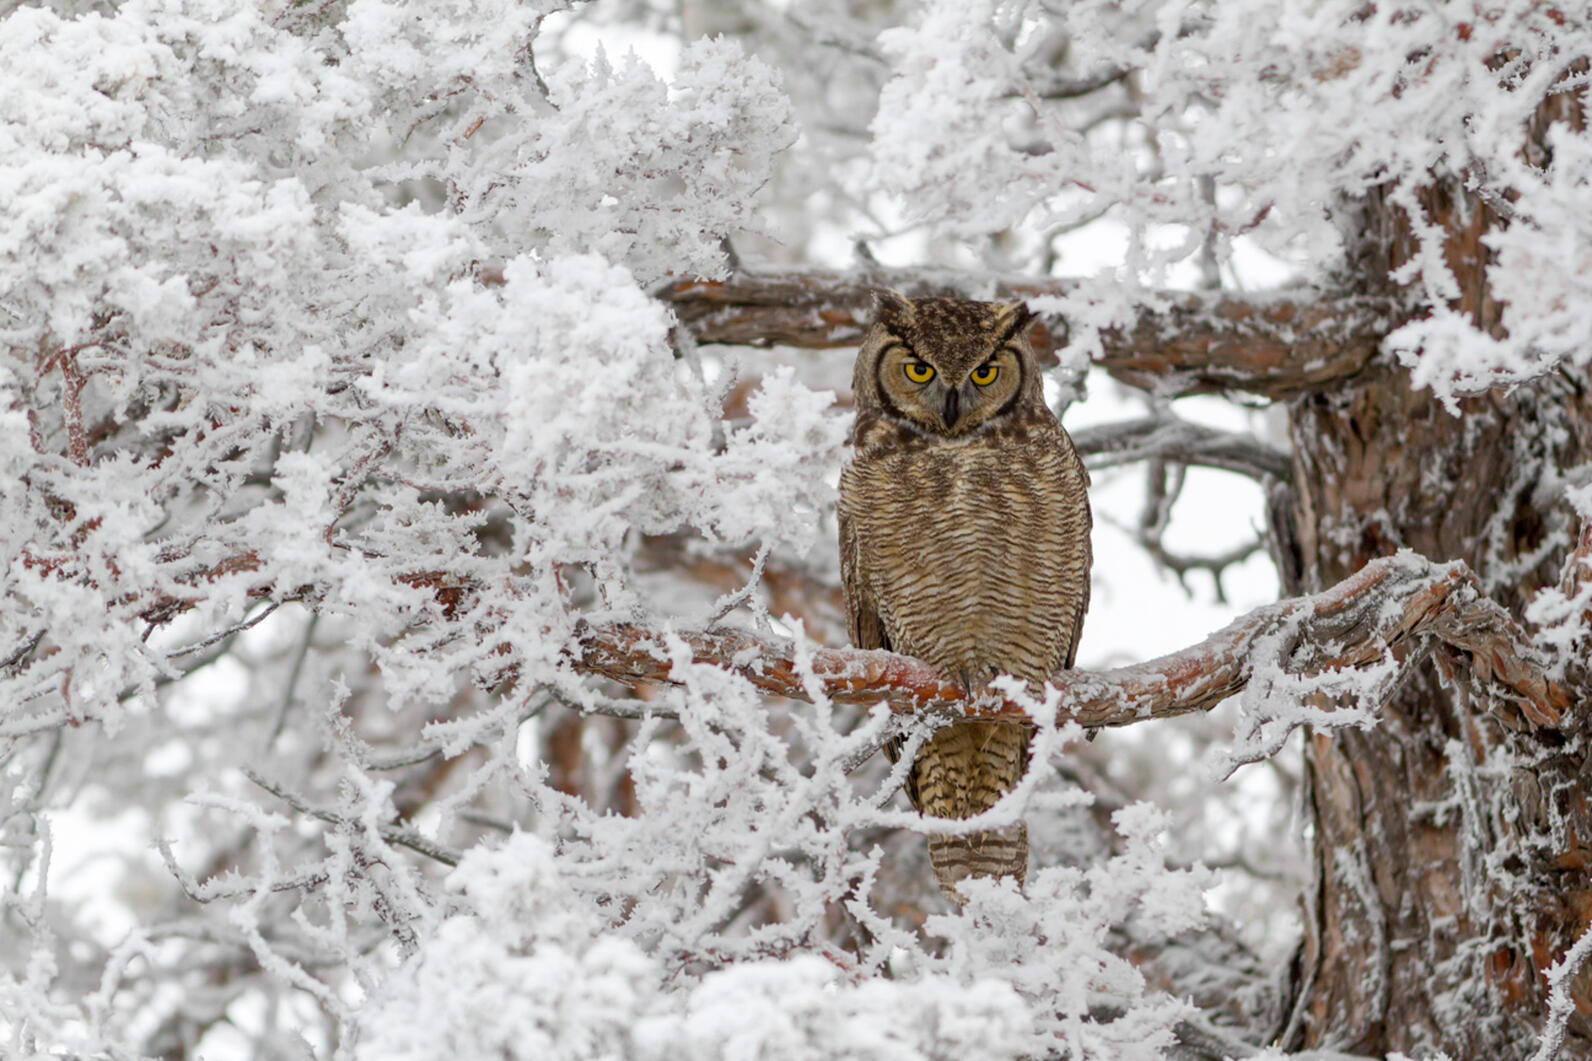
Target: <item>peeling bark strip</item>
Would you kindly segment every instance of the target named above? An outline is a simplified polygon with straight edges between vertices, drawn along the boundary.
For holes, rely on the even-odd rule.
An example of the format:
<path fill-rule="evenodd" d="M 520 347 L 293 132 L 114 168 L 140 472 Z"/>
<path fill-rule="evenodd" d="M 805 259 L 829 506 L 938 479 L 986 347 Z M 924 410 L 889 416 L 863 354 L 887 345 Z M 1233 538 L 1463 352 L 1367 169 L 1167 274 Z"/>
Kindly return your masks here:
<path fill-rule="evenodd" d="M 1247 299 L 1176 293 L 1159 301 L 1168 309 L 1144 312 L 1131 327 L 1103 332 L 1100 364 L 1123 382 L 1170 396 L 1240 389 L 1274 398 L 1287 397 L 1357 373 L 1377 351 L 1383 337 L 1406 318 L 1407 312 L 1396 298 L 1303 290 Z M 911 295 L 967 292 L 968 278 L 918 270 L 849 274 L 801 273 L 735 276 L 725 281 L 679 281 L 658 292 L 697 342 L 823 348 L 858 345 L 871 315 L 873 292 L 887 286 Z M 1073 289 L 1071 282 L 1013 280 L 995 284 L 996 297 L 1061 296 Z"/>
<path fill-rule="evenodd" d="M 1323 593 L 1281 601 L 1255 610 L 1195 646 L 1151 661 L 1100 673 L 1067 670 L 1052 681 L 1062 694 L 1058 722 L 1076 721 L 1088 727 L 1113 726 L 1207 710 L 1246 687 L 1258 664 L 1274 662 L 1300 675 L 1369 665 L 1391 652 L 1402 668 L 1415 665 L 1438 645 L 1464 658 L 1474 679 L 1495 694 L 1500 712 L 1511 722 L 1554 728 L 1572 701 L 1566 690 L 1546 677 L 1534 659 L 1527 636 L 1502 608 L 1485 596 L 1465 563 L 1437 564 L 1411 553 L 1374 560 L 1359 572 Z M 689 648 L 693 662 L 713 664 L 741 676 L 765 692 L 797 700 L 811 700 L 788 644 L 743 634 L 685 633 L 665 636 L 635 625 L 591 628 L 581 640 L 577 669 L 631 685 L 671 681 L 666 636 L 676 636 Z M 881 651 L 822 649 L 812 652 L 812 671 L 827 696 L 835 702 L 865 704 L 887 701 L 895 712 L 927 711 L 967 717 L 1027 717 L 1018 705 L 992 696 L 974 697 L 917 659 Z M 1265 646 L 1264 641 L 1283 630 L 1290 631 L 1280 652 Z"/>

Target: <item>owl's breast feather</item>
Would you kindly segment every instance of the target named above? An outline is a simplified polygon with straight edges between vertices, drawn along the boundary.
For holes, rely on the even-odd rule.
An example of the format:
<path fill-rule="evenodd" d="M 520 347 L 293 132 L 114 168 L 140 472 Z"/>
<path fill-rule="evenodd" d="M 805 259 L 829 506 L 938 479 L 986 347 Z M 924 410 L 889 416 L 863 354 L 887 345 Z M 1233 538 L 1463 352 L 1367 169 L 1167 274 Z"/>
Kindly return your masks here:
<path fill-rule="evenodd" d="M 1008 673 L 1041 682 L 1061 666 L 1069 647 L 1080 579 L 1087 580 L 1087 540 L 1076 542 L 1079 519 L 1068 515 L 1080 502 L 1066 490 L 1065 455 L 1052 438 L 1014 442 L 989 433 L 987 437 L 866 452 L 848 466 L 842 486 L 843 502 L 854 529 L 859 565 L 893 646 L 952 674 L 963 673 L 982 681 L 996 673 Z"/>

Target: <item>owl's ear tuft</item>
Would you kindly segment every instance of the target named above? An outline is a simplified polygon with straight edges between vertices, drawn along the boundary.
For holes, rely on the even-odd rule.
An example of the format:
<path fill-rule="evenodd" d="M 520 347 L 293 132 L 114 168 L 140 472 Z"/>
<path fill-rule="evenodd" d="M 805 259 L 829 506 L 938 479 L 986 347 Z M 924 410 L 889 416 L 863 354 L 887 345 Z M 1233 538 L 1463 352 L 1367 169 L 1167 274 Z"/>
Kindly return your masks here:
<path fill-rule="evenodd" d="M 997 329 L 1002 336 L 1002 341 L 1009 339 L 1025 330 L 1036 317 L 1025 301 L 1015 301 L 1001 306 L 997 318 Z"/>
<path fill-rule="evenodd" d="M 912 318 L 912 309 L 910 301 L 897 291 L 887 288 L 875 289 L 874 296 L 875 308 L 874 321 L 894 330 L 904 329 Z"/>

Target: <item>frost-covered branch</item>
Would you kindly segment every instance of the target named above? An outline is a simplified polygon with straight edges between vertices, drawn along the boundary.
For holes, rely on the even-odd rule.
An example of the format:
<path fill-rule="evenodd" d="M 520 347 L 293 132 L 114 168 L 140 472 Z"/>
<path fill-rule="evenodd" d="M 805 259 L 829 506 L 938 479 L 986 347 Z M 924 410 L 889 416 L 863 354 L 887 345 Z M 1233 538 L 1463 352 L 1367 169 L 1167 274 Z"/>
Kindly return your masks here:
<path fill-rule="evenodd" d="M 1259 668 L 1273 666 L 1294 677 L 1370 667 L 1392 658 L 1399 668 L 1411 666 L 1439 643 L 1467 664 L 1475 681 L 1494 690 L 1532 725 L 1552 728 L 1572 701 L 1569 692 L 1548 674 L 1521 627 L 1485 593 L 1464 563 L 1437 564 L 1408 552 L 1372 562 L 1352 577 L 1319 594 L 1284 600 L 1253 611 L 1194 646 L 1150 661 L 1104 672 L 1065 671 L 1052 681 L 1062 691 L 1060 719 L 1098 728 L 1209 710 L 1246 687 Z M 639 625 L 617 624 L 585 629 L 573 662 L 578 670 L 631 685 L 672 681 L 667 639 L 679 637 L 694 660 L 730 669 L 766 693 L 810 701 L 807 681 L 788 642 L 738 632 L 665 634 Z M 974 717 L 1023 716 L 1020 706 L 988 695 L 976 696 L 919 660 L 889 652 L 826 648 L 813 650 L 811 669 L 825 696 L 838 703 L 870 704 L 885 700 L 898 713 L 925 711 Z M 420 572 L 402 578 L 407 585 L 433 590 L 446 611 L 470 595 L 471 586 L 439 572 Z M 163 622 L 183 610 L 181 601 L 164 599 L 142 612 L 147 621 Z M 236 558 L 217 566 L 230 573 L 250 566 Z M 290 597 L 313 600 L 316 592 L 301 586 Z M 267 596 L 263 587 L 248 595 Z"/>
<path fill-rule="evenodd" d="M 1383 336 L 1405 319 L 1405 311 L 1396 299 L 1298 290 L 1248 298 L 1179 294 L 1149 301 L 1131 326 L 1104 329 L 1098 363 L 1126 382 L 1167 396 L 1238 389 L 1280 399 L 1355 374 L 1377 350 Z M 1068 281 L 1023 279 L 994 282 L 988 278 L 920 270 L 897 270 L 863 274 L 799 273 L 736 276 L 723 282 L 683 281 L 667 285 L 659 293 L 699 342 L 820 348 L 856 345 L 868 323 L 874 291 L 883 286 L 914 294 L 942 291 L 985 296 L 1032 298 L 1064 296 L 1075 286 Z"/>
<path fill-rule="evenodd" d="M 1370 667 L 1391 657 L 1399 668 L 1414 665 L 1438 644 L 1467 662 L 1474 680 L 1488 687 L 1534 726 L 1555 727 L 1572 700 L 1568 691 L 1546 674 L 1519 625 L 1481 591 L 1474 575 L 1464 563 L 1437 564 L 1411 553 L 1375 560 L 1349 579 L 1319 594 L 1285 600 L 1257 609 L 1192 647 L 1150 661 L 1104 672 L 1066 671 L 1052 680 L 1062 693 L 1059 719 L 1096 728 L 1209 710 L 1244 689 L 1260 668 L 1274 666 L 1298 677 Z M 578 669 L 628 684 L 672 681 L 666 639 L 677 637 L 689 648 L 693 661 L 725 667 L 767 693 L 799 700 L 812 699 L 789 645 L 740 633 L 663 635 L 638 626 L 620 625 L 588 630 L 581 642 Z M 1022 708 L 993 696 L 975 696 L 917 659 L 880 651 L 822 649 L 812 652 L 812 675 L 831 701 L 863 704 L 885 701 L 897 712 L 927 711 L 972 717 L 1022 717 Z"/>
<path fill-rule="evenodd" d="M 357 829 L 360 823 L 337 811 L 312 806 L 286 788 L 267 779 L 255 770 L 244 768 L 243 773 L 251 782 L 280 799 L 302 815 L 313 817 L 342 829 Z M 377 831 L 382 838 L 446 865 L 456 866 L 461 854 L 412 830 L 383 824 Z"/>

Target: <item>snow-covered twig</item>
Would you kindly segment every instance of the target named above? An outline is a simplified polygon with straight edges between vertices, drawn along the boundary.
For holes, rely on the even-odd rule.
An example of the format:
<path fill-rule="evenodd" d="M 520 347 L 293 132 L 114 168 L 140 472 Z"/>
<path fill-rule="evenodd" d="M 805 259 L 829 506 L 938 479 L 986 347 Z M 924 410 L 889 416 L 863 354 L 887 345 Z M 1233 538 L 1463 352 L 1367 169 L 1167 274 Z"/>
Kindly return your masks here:
<path fill-rule="evenodd" d="M 316 818 L 343 829 L 357 829 L 361 825 L 358 821 L 336 811 L 315 807 L 285 788 L 270 781 L 254 770 L 245 767 L 242 771 L 251 782 L 285 802 L 301 814 Z M 463 854 L 459 851 L 439 843 L 412 830 L 390 825 L 381 825 L 377 831 L 383 840 L 409 849 L 448 866 L 456 866 Z"/>
<path fill-rule="evenodd" d="M 1592 927 L 1583 932 L 1574 944 L 1543 974 L 1550 987 L 1549 1000 L 1549 1017 L 1539 1039 L 1539 1048 L 1532 1056 L 1531 1061 L 1555 1061 L 1563 1045 L 1567 1024 L 1576 1007 L 1570 984 L 1592 956 Z"/>

